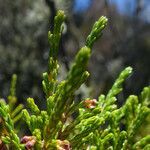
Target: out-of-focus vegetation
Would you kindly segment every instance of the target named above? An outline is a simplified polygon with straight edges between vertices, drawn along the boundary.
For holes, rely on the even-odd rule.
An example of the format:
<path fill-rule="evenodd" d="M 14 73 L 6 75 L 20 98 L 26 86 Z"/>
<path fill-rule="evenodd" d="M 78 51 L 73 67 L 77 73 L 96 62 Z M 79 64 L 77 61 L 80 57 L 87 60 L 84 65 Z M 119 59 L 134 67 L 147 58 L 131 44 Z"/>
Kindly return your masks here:
<path fill-rule="evenodd" d="M 41 74 L 46 68 L 46 64 L 48 57 L 48 52 L 49 50 L 47 38 L 47 30 L 52 29 L 53 27 L 53 20 L 57 9 L 64 9 L 68 17 L 66 23 L 60 47 L 60 54 L 63 76 L 70 66 L 70 62 L 76 53 L 79 47 L 83 45 L 85 38 L 89 32 L 92 25 L 97 18 L 102 15 L 106 15 L 110 21 L 103 37 L 94 47 L 92 57 L 89 64 L 89 68 L 92 75 L 86 86 L 81 87 L 82 96 L 86 92 L 91 92 L 95 98 L 101 93 L 105 93 L 112 84 L 118 73 L 125 67 L 131 65 L 135 71 L 131 78 L 126 83 L 124 86 L 124 92 L 119 95 L 122 100 L 130 94 L 138 94 L 143 87 L 148 85 L 150 81 L 150 72 L 149 68 L 150 64 L 150 23 L 141 18 L 141 14 L 145 11 L 145 6 L 141 5 L 140 0 L 136 1 L 134 12 L 134 15 L 126 15 L 120 14 L 117 10 L 116 5 L 111 3 L 107 0 L 92 0 L 90 7 L 86 10 L 81 12 L 74 11 L 74 0 L 70 1 L 71 0 L 31 0 L 33 1 L 25 0 L 15 0 L 11 1 L 7 0 L 4 1 L 0 0 L 0 79 L 0 96 L 5 98 L 8 94 L 9 84 L 13 73 L 18 74 L 17 91 L 17 95 L 20 102 L 30 96 L 40 99 L 44 97 L 41 89 L 39 89 L 41 84 Z M 89 83 L 93 88 L 88 88 Z"/>

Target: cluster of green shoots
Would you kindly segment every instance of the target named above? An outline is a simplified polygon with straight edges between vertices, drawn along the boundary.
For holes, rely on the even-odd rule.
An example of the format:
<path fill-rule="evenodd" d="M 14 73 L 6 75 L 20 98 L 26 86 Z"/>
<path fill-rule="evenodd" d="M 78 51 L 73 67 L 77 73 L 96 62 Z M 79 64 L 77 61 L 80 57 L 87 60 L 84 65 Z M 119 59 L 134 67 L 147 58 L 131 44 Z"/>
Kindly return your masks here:
<path fill-rule="evenodd" d="M 86 70 L 89 59 L 91 55 L 91 50 L 94 43 L 102 34 L 102 31 L 105 27 L 107 23 L 107 17 L 101 17 L 94 25 L 91 32 L 87 38 L 84 46 L 78 52 L 72 65 L 70 70 L 67 75 L 65 80 L 59 82 L 57 78 L 59 67 L 57 58 L 63 25 L 65 18 L 63 11 L 58 11 L 54 21 L 54 28 L 52 32 L 48 31 L 48 40 L 50 45 L 50 49 L 47 72 L 43 73 L 43 79 L 42 84 L 45 95 L 46 109 L 42 110 L 37 106 L 33 98 L 27 98 L 28 110 L 24 108 L 22 104 L 16 106 L 17 99 L 15 95 L 16 76 L 14 74 L 12 82 L 7 104 L 4 99 L 0 99 L 0 149 L 25 150 L 23 149 L 34 150 L 78 150 L 82 149 L 89 150 L 138 150 L 142 149 L 146 150 L 150 149 L 150 135 L 144 135 L 144 137 L 139 138 L 135 138 L 139 129 L 146 119 L 150 114 L 150 87 L 145 87 L 139 97 L 135 95 L 129 96 L 123 106 L 119 107 L 117 105 L 117 96 L 122 90 L 122 85 L 132 72 L 132 68 L 128 67 L 122 71 L 112 87 L 108 92 L 107 95 L 101 95 L 96 99 L 91 98 L 83 99 L 79 101 L 75 101 L 75 93 L 79 88 L 86 81 L 89 76 L 89 72 Z M 25 135 L 25 133 L 20 137 L 19 133 L 25 127 L 20 126 L 17 131 L 16 127 L 19 120 L 23 121 L 24 120 L 30 131 L 30 135 Z M 75 111 L 77 115 L 73 119 L 72 115 Z"/>

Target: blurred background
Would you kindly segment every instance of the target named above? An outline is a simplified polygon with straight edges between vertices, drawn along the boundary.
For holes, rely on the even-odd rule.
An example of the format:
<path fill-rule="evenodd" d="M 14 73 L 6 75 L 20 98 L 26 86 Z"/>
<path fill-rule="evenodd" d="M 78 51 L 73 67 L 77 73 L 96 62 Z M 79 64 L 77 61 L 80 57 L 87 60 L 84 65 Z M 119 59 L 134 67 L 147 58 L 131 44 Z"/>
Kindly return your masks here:
<path fill-rule="evenodd" d="M 18 77 L 17 86 L 17 95 L 19 102 L 24 102 L 27 97 L 32 97 L 38 100 L 42 104 L 44 99 L 44 95 L 42 91 L 41 80 L 42 82 L 42 73 L 47 70 L 47 65 L 49 49 L 47 38 L 47 34 L 48 30 L 53 29 L 53 23 L 54 17 L 58 9 L 61 9 L 65 11 L 67 18 L 65 24 L 65 28 L 60 45 L 60 50 L 59 57 L 61 69 L 59 79 L 64 78 L 68 69 L 70 68 L 71 62 L 80 47 L 84 46 L 85 40 L 91 29 L 93 24 L 100 16 L 104 15 L 108 17 L 109 21 L 107 26 L 101 39 L 96 42 L 92 51 L 92 57 L 89 63 L 89 71 L 91 75 L 86 85 L 83 86 L 79 92 L 81 96 L 90 95 L 97 98 L 100 93 L 106 93 L 111 86 L 118 75 L 126 66 L 131 66 L 135 69 L 133 75 L 128 79 L 124 85 L 124 91 L 119 95 L 120 99 L 120 103 L 130 94 L 137 94 L 146 86 L 150 84 L 150 0 L 31 0 L 4 0 L 6 1 L 0 0 L 0 97 L 6 98 L 9 93 L 10 82 L 12 74 L 16 73 Z"/>

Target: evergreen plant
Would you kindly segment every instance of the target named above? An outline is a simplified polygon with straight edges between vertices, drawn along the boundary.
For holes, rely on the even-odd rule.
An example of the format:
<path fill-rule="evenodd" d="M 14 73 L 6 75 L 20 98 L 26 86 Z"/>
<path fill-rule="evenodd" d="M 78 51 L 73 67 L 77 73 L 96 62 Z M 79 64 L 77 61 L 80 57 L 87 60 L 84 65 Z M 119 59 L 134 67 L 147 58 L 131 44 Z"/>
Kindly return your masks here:
<path fill-rule="evenodd" d="M 83 99 L 77 102 L 75 100 L 75 93 L 79 88 L 86 81 L 89 76 L 89 72 L 87 70 L 87 66 L 91 53 L 92 46 L 97 39 L 101 37 L 103 29 L 104 29 L 107 23 L 107 17 L 101 17 L 95 23 L 90 34 L 86 39 L 85 46 L 80 49 L 77 54 L 69 72 L 68 73 L 65 80 L 61 81 L 57 79 L 59 67 L 57 57 L 59 49 L 59 44 L 63 27 L 63 23 L 65 19 L 64 11 L 58 11 L 54 21 L 54 28 L 52 32 L 48 31 L 48 39 L 50 47 L 47 72 L 43 73 L 43 80 L 42 85 L 45 93 L 46 105 L 46 109 L 42 110 L 37 106 L 33 98 L 27 98 L 28 109 L 24 109 L 22 104 L 16 105 L 17 99 L 15 93 L 16 75 L 13 75 L 10 91 L 7 104 L 4 99 L 0 99 L 0 149 L 5 150 L 9 149 L 16 150 L 25 150 L 23 149 L 34 150 L 78 150 L 82 149 L 89 150 L 138 150 L 142 149 L 146 150 L 150 150 L 150 135 L 145 135 L 139 139 L 135 138 L 140 128 L 150 114 L 150 87 L 145 87 L 139 96 L 133 95 L 129 96 L 124 104 L 120 107 L 117 106 L 117 95 L 123 90 L 122 85 L 126 79 L 132 74 L 132 68 L 128 67 L 123 70 L 106 95 L 101 94 L 97 99 L 89 98 Z M 23 127 L 21 125 L 17 131 L 15 127 L 16 127 L 18 120 L 25 121 L 30 131 L 30 135 L 19 136 Z M 78 112 L 75 118 L 71 117 L 74 112 Z"/>

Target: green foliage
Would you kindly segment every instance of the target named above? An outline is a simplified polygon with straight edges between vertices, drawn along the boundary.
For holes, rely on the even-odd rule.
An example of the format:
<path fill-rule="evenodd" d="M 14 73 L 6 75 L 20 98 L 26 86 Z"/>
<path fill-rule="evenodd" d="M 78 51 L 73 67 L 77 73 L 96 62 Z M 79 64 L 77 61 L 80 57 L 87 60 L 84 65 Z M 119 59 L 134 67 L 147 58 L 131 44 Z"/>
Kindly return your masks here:
<path fill-rule="evenodd" d="M 43 81 L 42 83 L 45 94 L 47 110 L 40 110 L 36 104 L 35 100 L 32 98 L 28 98 L 27 101 L 29 112 L 27 109 L 22 110 L 22 105 L 18 105 L 15 109 L 14 105 L 16 102 L 15 92 L 16 76 L 13 76 L 10 93 L 7 105 L 2 99 L 0 102 L 0 115 L 2 122 L 2 126 L 3 128 L 0 139 L 6 147 L 19 150 L 24 149 L 34 149 L 38 150 L 43 149 L 47 150 L 52 149 L 66 150 L 71 149 L 82 149 L 101 150 L 110 149 L 114 150 L 141 149 L 148 149 L 150 144 L 150 139 L 149 135 L 146 135 L 139 140 L 136 141 L 134 137 L 136 136 L 138 130 L 150 113 L 149 103 L 150 99 L 150 87 L 145 87 L 139 97 L 135 95 L 130 95 L 123 106 L 119 107 L 117 105 L 117 95 L 123 90 L 122 85 L 132 72 L 132 68 L 128 67 L 122 71 L 107 95 L 100 95 L 98 100 L 90 98 L 85 99 L 78 102 L 74 102 L 76 90 L 86 81 L 89 76 L 87 69 L 87 65 L 91 54 L 91 49 L 95 41 L 102 35 L 102 31 L 107 24 L 107 20 L 105 17 L 101 17 L 94 25 L 91 32 L 87 38 L 85 46 L 80 49 L 77 54 L 70 70 L 65 80 L 61 81 L 57 80 L 58 71 L 59 67 L 57 58 L 62 29 L 63 29 L 62 25 L 65 18 L 63 11 L 59 11 L 55 19 L 53 32 L 48 32 L 48 38 L 50 46 L 50 51 L 49 55 L 48 68 L 47 72 L 43 73 Z M 20 139 L 16 132 L 14 125 L 16 121 L 15 116 L 20 119 L 20 110 L 22 117 L 28 126 L 31 133 L 31 135 L 26 135 Z M 76 118 L 72 118 L 72 114 L 77 111 L 79 112 Z"/>
<path fill-rule="evenodd" d="M 12 77 L 11 85 L 10 89 L 10 93 L 8 97 L 9 112 L 11 116 L 11 119 L 12 117 L 14 123 L 16 123 L 21 117 L 21 113 L 20 113 L 23 108 L 23 106 L 24 105 L 20 104 L 16 106 L 17 101 L 16 92 L 16 88 L 17 76 L 14 74 Z"/>
<path fill-rule="evenodd" d="M 107 23 L 107 18 L 103 16 L 100 18 L 99 19 L 99 20 L 95 22 L 95 23 L 90 34 L 89 35 L 86 40 L 86 44 L 89 48 L 93 48 L 92 47 L 95 41 L 99 38 L 100 38 L 101 35 L 102 37 L 102 31 L 105 27 Z"/>

